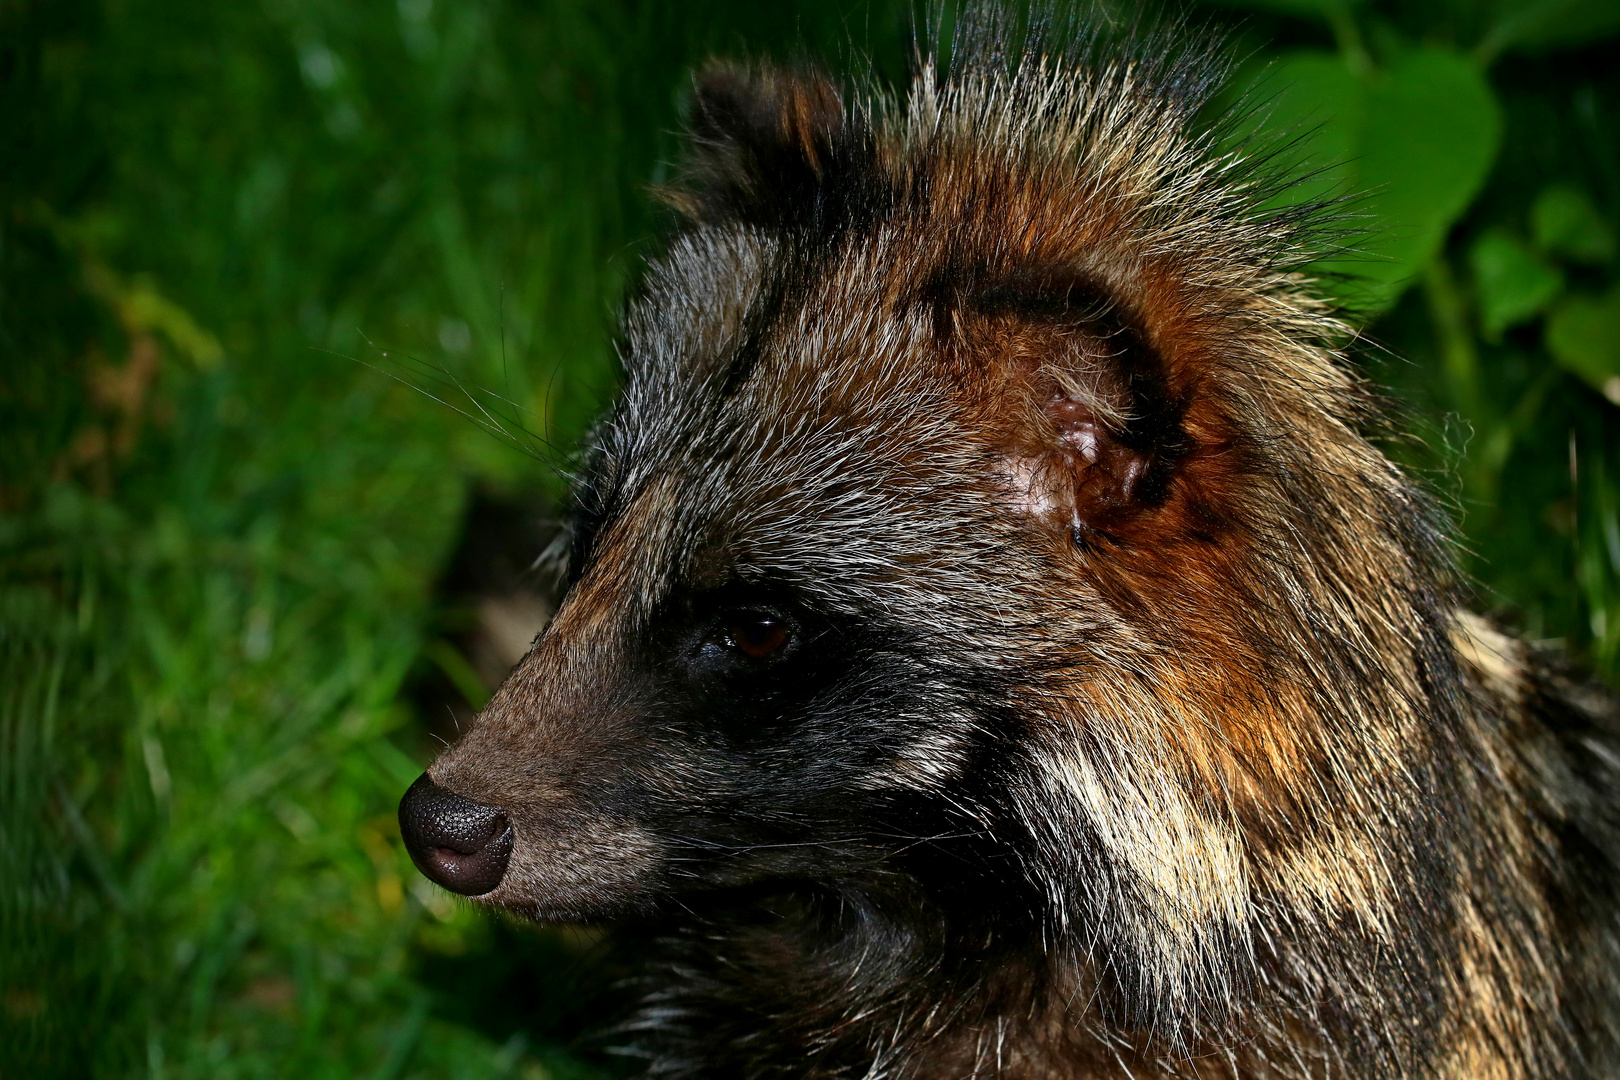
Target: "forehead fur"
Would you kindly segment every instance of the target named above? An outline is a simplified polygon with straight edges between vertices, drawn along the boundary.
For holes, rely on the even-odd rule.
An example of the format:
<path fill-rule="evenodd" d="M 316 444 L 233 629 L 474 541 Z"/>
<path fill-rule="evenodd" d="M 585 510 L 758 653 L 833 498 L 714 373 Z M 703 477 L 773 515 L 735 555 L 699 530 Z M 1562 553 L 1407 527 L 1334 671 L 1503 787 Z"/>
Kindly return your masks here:
<path fill-rule="evenodd" d="M 1285 267 L 1304 257 L 1297 219 L 1257 208 L 1268 189 L 1239 152 L 1221 153 L 1193 119 L 1221 72 L 1204 51 L 1173 41 L 1154 58 L 1130 53 L 1102 64 L 1030 51 L 1015 65 L 971 54 L 948 72 L 925 63 L 903 101 L 875 95 L 846 103 L 821 77 L 716 66 L 700 77 L 694 124 L 696 161 L 671 201 L 689 216 L 627 318 L 624 397 L 600 433 L 596 467 L 582 499 L 588 532 L 620 515 L 656 476 L 681 486 L 680 526 L 663 534 L 670 549 L 641 551 L 648 563 L 680 558 L 697 544 L 731 542 L 742 562 L 774 562 L 778 573 L 811 556 L 791 548 L 806 515 L 819 518 L 818 543 L 835 536 L 864 548 L 857 561 L 870 572 L 939 558 L 937 538 L 948 534 L 969 549 L 1008 542 L 988 506 L 995 484 L 964 491 L 963 477 L 983 477 L 1003 435 L 985 420 L 995 380 L 940 348 L 942 298 L 1017 283 L 1032 289 L 1079 287 L 1139 322 L 1166 364 L 1213 390 L 1205 421 L 1240 412 L 1262 427 L 1308 420 L 1346 431 L 1353 398 L 1346 378 L 1314 345 L 1342 329 L 1301 296 Z M 865 469 L 860 491 L 846 481 L 855 464 Z M 1222 409 L 1223 395 L 1248 407 Z"/>

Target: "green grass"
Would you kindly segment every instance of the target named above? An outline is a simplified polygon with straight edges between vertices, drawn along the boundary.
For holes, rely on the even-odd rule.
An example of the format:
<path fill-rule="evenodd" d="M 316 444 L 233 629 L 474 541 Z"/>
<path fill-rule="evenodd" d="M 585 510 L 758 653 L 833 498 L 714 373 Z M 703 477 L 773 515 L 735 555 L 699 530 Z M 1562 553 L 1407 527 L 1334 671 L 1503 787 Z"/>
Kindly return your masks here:
<path fill-rule="evenodd" d="M 727 3 L 399 2 L 221 4 L 190 0 L 0 0 L 0 1077 L 588 1077 L 616 1067 L 575 1037 L 603 1019 L 578 1004 L 606 959 L 589 940 L 495 922 L 426 885 L 400 849 L 393 808 L 433 751 L 406 689 L 446 647 L 434 593 L 474 487 L 541 504 L 559 494 L 553 467 L 612 390 L 612 316 L 658 219 L 641 186 L 666 174 L 689 66 L 708 52 L 791 55 L 796 40 L 833 59 L 868 41 L 882 73 L 904 67 L 905 6 L 791 9 Z M 1459 507 L 1485 604 L 1614 674 L 1620 645 L 1620 422 L 1589 376 L 1557 363 L 1543 333 L 1561 298 L 1488 338 L 1471 257 L 1476 238 L 1502 228 L 1533 244 L 1535 202 L 1551 178 L 1577 185 L 1612 231 L 1620 203 L 1620 89 L 1613 45 L 1575 43 L 1574 52 L 1503 53 L 1489 72 L 1503 114 L 1503 148 L 1481 193 L 1448 224 L 1444 251 L 1371 332 L 1406 360 L 1367 359 L 1376 377 L 1397 386 L 1427 447 L 1408 454 Z M 1365 10 L 1359 39 L 1335 38 L 1328 22 L 1260 13 L 1244 32 L 1257 48 L 1370 49 L 1375 64 L 1414 41 L 1468 43 L 1488 31 L 1468 19 L 1415 23 Z M 1601 296 L 1617 277 L 1612 253 L 1547 248 L 1568 297 Z M 516 438 L 496 440 L 457 413 L 483 406 Z"/>

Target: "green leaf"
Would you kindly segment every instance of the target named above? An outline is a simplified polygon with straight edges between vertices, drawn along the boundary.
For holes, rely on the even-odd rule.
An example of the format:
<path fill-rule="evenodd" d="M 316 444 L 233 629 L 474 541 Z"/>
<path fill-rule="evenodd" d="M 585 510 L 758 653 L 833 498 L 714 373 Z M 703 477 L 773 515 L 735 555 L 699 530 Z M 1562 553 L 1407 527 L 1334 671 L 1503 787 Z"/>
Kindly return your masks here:
<path fill-rule="evenodd" d="M 1234 7 L 1302 18 L 1316 18 L 1331 22 L 1350 9 L 1360 6 L 1361 0 L 1218 0 L 1225 6 Z"/>
<path fill-rule="evenodd" d="M 1584 191 L 1569 185 L 1557 184 L 1548 187 L 1539 194 L 1531 210 L 1532 229 L 1537 244 L 1547 251 L 1580 263 L 1603 264 L 1614 258 L 1616 246 L 1614 232 L 1598 211 Z"/>
<path fill-rule="evenodd" d="M 1375 260 L 1361 265 L 1365 287 L 1348 299 L 1369 313 L 1387 310 L 1441 248 L 1452 225 L 1466 210 L 1485 180 L 1500 143 L 1502 123 L 1498 104 L 1480 69 L 1457 54 L 1438 49 L 1420 49 L 1406 55 L 1386 72 L 1374 74 L 1368 82 L 1366 122 L 1361 135 L 1361 156 L 1357 164 L 1359 185 L 1370 193 L 1366 205 L 1380 230 L 1365 247 Z"/>
<path fill-rule="evenodd" d="M 1543 310 L 1564 287 L 1563 274 L 1505 229 L 1492 229 L 1478 238 L 1470 253 L 1470 263 L 1473 273 L 1481 324 L 1487 338 L 1497 340 L 1504 330 L 1527 320 Z"/>
<path fill-rule="evenodd" d="M 1588 44 L 1620 31 L 1620 4 L 1612 0 L 1498 0 L 1496 21 L 1479 46 L 1479 56 L 1488 61 L 1506 50 L 1534 53 Z"/>
<path fill-rule="evenodd" d="M 1323 53 L 1303 52 L 1283 57 L 1263 72 L 1255 89 L 1264 128 L 1280 137 L 1297 139 L 1281 164 L 1300 180 L 1280 195 L 1277 202 L 1286 205 L 1317 202 L 1345 195 L 1355 190 L 1353 159 L 1357 156 L 1364 123 L 1365 99 L 1363 84 L 1338 55 Z"/>
<path fill-rule="evenodd" d="M 1616 404 L 1620 404 L 1620 283 L 1601 296 L 1571 295 L 1553 309 L 1548 321 L 1546 339 L 1548 347 L 1559 364 L 1588 382 Z"/>
<path fill-rule="evenodd" d="M 1450 228 L 1468 207 L 1486 178 L 1499 146 L 1502 126 L 1499 106 L 1480 68 L 1459 54 L 1440 48 L 1416 48 L 1399 57 L 1387 70 L 1359 74 L 1341 57 L 1324 53 L 1295 53 L 1272 67 L 1257 88 L 1259 99 L 1267 101 L 1266 123 L 1274 132 L 1305 136 L 1287 164 L 1306 178 L 1282 198 L 1292 203 L 1336 195 L 1359 194 L 1351 209 L 1367 232 L 1354 242 L 1355 253 L 1323 262 L 1317 269 L 1348 279 L 1336 290 L 1345 305 L 1369 319 L 1388 309 L 1442 247 Z"/>

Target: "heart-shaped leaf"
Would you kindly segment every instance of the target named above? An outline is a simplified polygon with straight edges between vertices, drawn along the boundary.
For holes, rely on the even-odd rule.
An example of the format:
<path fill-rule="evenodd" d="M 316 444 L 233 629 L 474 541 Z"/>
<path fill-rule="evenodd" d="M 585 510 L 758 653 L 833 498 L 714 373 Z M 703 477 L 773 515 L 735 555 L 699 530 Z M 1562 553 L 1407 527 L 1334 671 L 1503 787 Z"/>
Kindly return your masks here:
<path fill-rule="evenodd" d="M 1616 403 L 1620 405 L 1620 284 L 1600 296 L 1576 295 L 1567 298 L 1554 308 L 1548 319 L 1546 338 L 1547 346 L 1561 366 L 1578 375 Z"/>
<path fill-rule="evenodd" d="M 1542 191 L 1532 206 L 1531 219 L 1535 239 L 1545 250 L 1579 263 L 1602 264 L 1614 258 L 1616 245 L 1614 233 L 1585 192 L 1570 185 L 1555 184 Z"/>
<path fill-rule="evenodd" d="M 1517 237 L 1503 229 L 1493 229 L 1481 236 L 1470 251 L 1470 262 L 1473 273 L 1481 324 L 1487 338 L 1496 340 L 1505 329 L 1525 321 L 1541 311 L 1563 289 L 1564 275 Z"/>
<path fill-rule="evenodd" d="M 1341 57 L 1324 53 L 1294 53 L 1271 67 L 1255 90 L 1265 125 L 1280 136 L 1296 135 L 1301 141 L 1285 163 L 1303 180 L 1281 198 L 1288 202 L 1314 201 L 1331 194 L 1358 195 L 1349 211 L 1359 216 L 1365 232 L 1350 243 L 1355 252 L 1324 261 L 1317 269 L 1344 278 L 1336 290 L 1349 309 L 1369 319 L 1387 310 L 1441 248 L 1450 229 L 1480 189 L 1495 157 L 1501 134 L 1500 108 L 1481 70 L 1466 58 L 1439 47 L 1416 48 L 1397 58 L 1387 70 L 1357 73 Z"/>

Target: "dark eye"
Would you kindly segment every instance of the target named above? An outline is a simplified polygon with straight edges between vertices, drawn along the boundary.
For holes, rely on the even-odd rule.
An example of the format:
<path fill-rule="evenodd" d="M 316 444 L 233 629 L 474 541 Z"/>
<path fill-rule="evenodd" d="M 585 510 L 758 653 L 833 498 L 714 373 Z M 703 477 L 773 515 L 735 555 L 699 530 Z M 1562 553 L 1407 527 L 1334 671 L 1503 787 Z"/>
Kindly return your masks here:
<path fill-rule="evenodd" d="M 791 627 L 786 621 L 769 613 L 751 612 L 738 612 L 732 614 L 724 623 L 726 644 L 754 660 L 763 660 L 777 653 L 787 645 L 792 637 Z"/>

